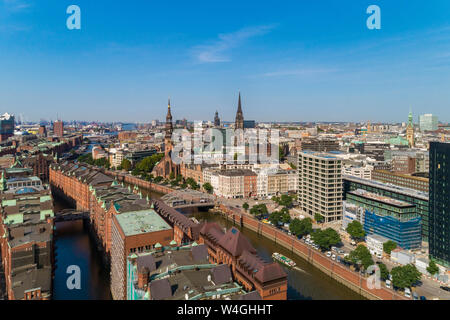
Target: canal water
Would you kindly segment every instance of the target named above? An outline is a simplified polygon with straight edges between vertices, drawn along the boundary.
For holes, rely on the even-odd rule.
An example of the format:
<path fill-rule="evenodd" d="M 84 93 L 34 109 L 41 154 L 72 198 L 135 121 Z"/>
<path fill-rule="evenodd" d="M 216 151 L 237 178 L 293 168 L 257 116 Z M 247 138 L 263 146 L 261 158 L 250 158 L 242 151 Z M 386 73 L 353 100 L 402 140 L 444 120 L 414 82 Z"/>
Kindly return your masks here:
<path fill-rule="evenodd" d="M 84 299 L 88 300 L 95 299 L 111 299 L 108 267 L 103 264 L 102 257 L 96 248 L 94 240 L 90 237 L 88 227 L 81 221 L 66 222 L 56 223 L 55 251 L 56 255 L 56 265 L 53 294 L 53 299 L 58 300 L 62 299 L 75 300 Z M 282 266 L 288 275 L 288 299 L 303 300 L 352 300 L 363 299 L 363 297 L 337 282 L 314 267 L 305 260 L 295 255 L 264 237 L 248 229 L 239 228 L 252 244 L 263 259 L 271 261 L 272 252 L 279 252 L 294 260 L 301 271 L 295 270 Z M 214 221 L 224 228 L 230 228 L 232 224 L 219 215 L 211 213 L 191 210 L 184 213 L 195 218 L 200 221 Z M 66 283 L 69 276 L 66 269 L 71 265 L 78 265 L 81 270 L 81 290 L 69 290 Z M 161 194 L 141 189 L 143 195 L 152 198 L 161 198 Z M 55 211 L 68 208 L 67 204 L 59 200 L 55 200 Z"/>
<path fill-rule="evenodd" d="M 111 296 L 109 286 L 109 271 L 107 266 L 103 264 L 102 257 L 96 248 L 95 241 L 90 237 L 88 226 L 81 220 L 75 221 L 59 222 L 55 224 L 55 257 L 56 263 L 55 275 L 53 283 L 53 300 L 110 300 Z M 74 271 L 67 273 L 68 266 L 78 266 L 80 270 L 80 289 L 70 289 L 67 285 L 67 281 Z M 55 199 L 54 206 L 56 211 L 67 208 L 69 208 L 68 204 L 59 199 Z M 72 280 L 68 282 L 74 283 Z"/>

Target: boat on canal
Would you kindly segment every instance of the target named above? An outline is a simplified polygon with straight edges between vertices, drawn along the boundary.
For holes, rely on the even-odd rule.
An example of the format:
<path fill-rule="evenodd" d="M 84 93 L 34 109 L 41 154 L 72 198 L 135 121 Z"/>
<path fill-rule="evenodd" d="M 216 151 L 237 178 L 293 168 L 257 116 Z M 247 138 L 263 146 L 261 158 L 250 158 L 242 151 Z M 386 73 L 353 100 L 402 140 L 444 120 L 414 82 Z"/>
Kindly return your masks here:
<path fill-rule="evenodd" d="M 275 252 L 272 254 L 272 258 L 285 265 L 289 267 L 295 267 L 296 265 L 296 263 L 292 260 L 285 256 L 279 253 Z"/>

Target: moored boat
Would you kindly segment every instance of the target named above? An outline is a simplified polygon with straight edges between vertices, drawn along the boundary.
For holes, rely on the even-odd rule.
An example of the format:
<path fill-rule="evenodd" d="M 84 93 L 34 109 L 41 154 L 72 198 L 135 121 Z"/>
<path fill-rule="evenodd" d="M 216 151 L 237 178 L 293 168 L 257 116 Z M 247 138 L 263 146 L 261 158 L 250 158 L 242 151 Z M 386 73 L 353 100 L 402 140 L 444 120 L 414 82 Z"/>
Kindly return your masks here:
<path fill-rule="evenodd" d="M 280 262 L 289 267 L 295 267 L 296 265 L 296 263 L 292 260 L 285 256 L 279 253 L 276 252 L 272 254 L 272 258 Z"/>

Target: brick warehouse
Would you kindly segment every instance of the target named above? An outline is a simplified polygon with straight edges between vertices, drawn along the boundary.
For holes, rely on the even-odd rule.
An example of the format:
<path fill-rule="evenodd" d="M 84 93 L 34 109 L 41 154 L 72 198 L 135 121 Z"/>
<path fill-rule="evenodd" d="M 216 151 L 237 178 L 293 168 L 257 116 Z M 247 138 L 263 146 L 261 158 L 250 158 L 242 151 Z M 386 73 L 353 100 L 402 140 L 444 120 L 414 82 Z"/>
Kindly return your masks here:
<path fill-rule="evenodd" d="M 125 213 L 114 216 L 112 220 L 112 236 L 111 259 L 111 293 L 114 300 L 124 300 L 127 296 L 126 290 L 127 276 L 127 271 L 126 267 L 128 255 L 132 253 L 141 253 L 150 250 L 155 246 L 167 246 L 173 238 L 173 229 L 152 209 L 138 211 Z"/>
<path fill-rule="evenodd" d="M 256 255 L 256 251 L 245 236 L 242 235 L 239 230 L 233 227 L 225 233 L 222 230 L 216 223 L 205 223 L 200 231 L 200 237 L 199 242 L 207 245 L 210 263 L 225 264 L 231 265 L 232 273 L 237 282 L 244 286 L 247 291 L 251 291 L 256 290 L 263 300 L 287 300 L 287 275 L 278 263 L 274 262 L 266 262 Z"/>
<path fill-rule="evenodd" d="M 53 258 L 53 209 L 52 198 L 48 190 L 24 194 L 2 193 L 0 197 L 1 204 L 0 209 L 0 240 L 2 264 L 5 271 L 6 289 L 9 300 L 49 300 L 51 297 L 54 256 Z"/>

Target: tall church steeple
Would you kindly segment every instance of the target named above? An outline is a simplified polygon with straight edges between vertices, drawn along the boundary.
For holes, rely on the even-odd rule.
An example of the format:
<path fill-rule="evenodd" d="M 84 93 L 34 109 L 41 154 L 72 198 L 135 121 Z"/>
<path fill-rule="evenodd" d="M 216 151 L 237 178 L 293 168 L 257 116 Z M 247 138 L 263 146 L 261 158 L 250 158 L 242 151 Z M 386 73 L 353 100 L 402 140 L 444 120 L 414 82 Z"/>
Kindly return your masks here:
<path fill-rule="evenodd" d="M 408 124 L 406 130 L 406 136 L 408 141 L 409 147 L 414 147 L 415 143 L 414 125 L 413 122 L 413 116 L 411 108 L 408 116 Z"/>
<path fill-rule="evenodd" d="M 242 109 L 241 104 L 241 98 L 240 93 L 239 91 L 238 106 L 238 107 L 236 115 L 235 129 L 244 129 L 244 121 Z"/>
<path fill-rule="evenodd" d="M 168 109 L 166 117 L 165 132 L 165 141 L 164 139 L 165 147 L 165 152 L 167 153 L 171 150 L 172 144 L 171 137 L 172 139 L 173 128 L 171 110 L 170 99 L 169 97 L 168 104 Z"/>
<path fill-rule="evenodd" d="M 218 110 L 217 112 L 216 110 L 214 120 L 214 125 L 215 127 L 219 127 L 220 125 L 220 119 L 218 114 Z"/>

